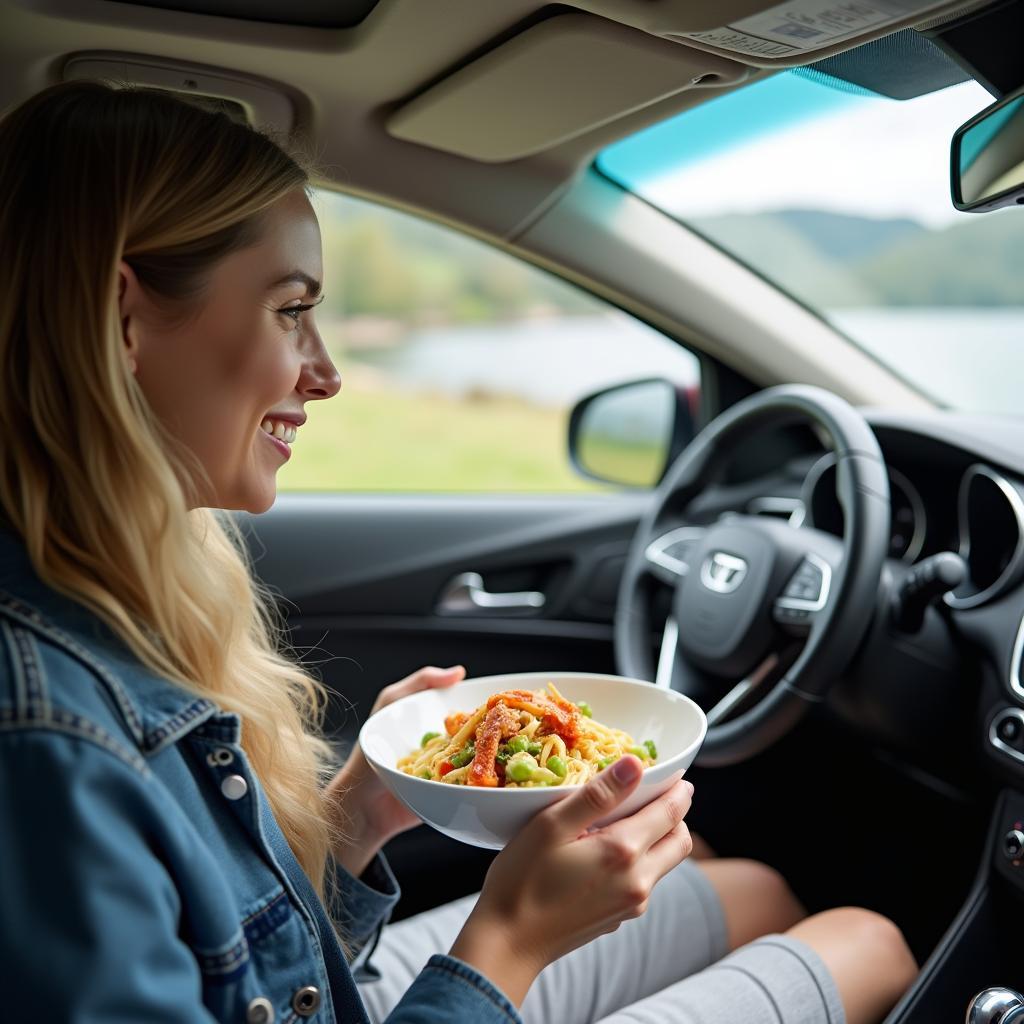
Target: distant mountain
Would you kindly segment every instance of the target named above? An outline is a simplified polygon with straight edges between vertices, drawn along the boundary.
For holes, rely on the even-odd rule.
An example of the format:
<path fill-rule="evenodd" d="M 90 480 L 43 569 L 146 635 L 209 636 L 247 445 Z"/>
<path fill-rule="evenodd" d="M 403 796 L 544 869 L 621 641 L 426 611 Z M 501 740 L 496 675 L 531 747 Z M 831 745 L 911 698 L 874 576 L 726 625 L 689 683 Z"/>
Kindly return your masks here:
<path fill-rule="evenodd" d="M 876 290 L 888 305 L 917 306 L 1024 306 L 1024 218 L 1012 210 L 974 216 L 944 229 L 898 242 L 857 267 L 860 278 Z"/>
<path fill-rule="evenodd" d="M 1024 306 L 1024 218 L 1009 211 L 966 218 L 936 230 L 909 219 L 877 219 L 806 209 L 786 209 L 764 213 L 727 215 L 689 220 L 694 228 L 817 310 L 874 306 L 932 307 L 939 306 Z"/>
<path fill-rule="evenodd" d="M 837 262 L 847 264 L 863 261 L 894 245 L 927 235 L 928 229 L 916 221 L 908 218 L 888 219 L 877 219 L 817 210 L 780 210 L 774 215 L 811 242 L 820 253 Z"/>
<path fill-rule="evenodd" d="M 790 210 L 777 213 L 728 215 L 688 220 L 689 224 L 702 234 L 814 308 L 854 307 L 877 304 L 878 296 L 838 259 L 823 252 L 820 241 L 824 220 L 816 221 L 812 231 L 803 230 L 810 221 L 802 210 L 797 217 L 789 217 Z"/>

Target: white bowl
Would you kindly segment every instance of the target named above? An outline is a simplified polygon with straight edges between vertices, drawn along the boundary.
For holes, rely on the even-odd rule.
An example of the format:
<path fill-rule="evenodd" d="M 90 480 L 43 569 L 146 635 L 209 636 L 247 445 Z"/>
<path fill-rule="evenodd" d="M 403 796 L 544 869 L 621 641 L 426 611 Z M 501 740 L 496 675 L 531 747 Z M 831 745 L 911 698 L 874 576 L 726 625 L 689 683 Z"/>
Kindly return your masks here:
<path fill-rule="evenodd" d="M 493 694 L 511 688 L 541 690 L 551 681 L 568 700 L 589 702 L 596 721 L 627 731 L 638 743 L 651 738 L 657 746 L 658 762 L 645 769 L 638 789 L 607 818 L 594 824 L 602 825 L 631 814 L 671 787 L 692 763 L 704 739 L 707 727 L 706 717 L 696 702 L 677 692 L 658 688 L 649 682 L 610 675 L 554 672 L 498 675 L 467 680 L 448 689 L 421 691 L 387 706 L 365 721 L 358 738 L 363 752 L 384 783 L 414 814 L 442 833 L 469 844 L 490 849 L 501 849 L 537 811 L 577 790 L 575 786 L 533 787 L 520 789 L 488 788 L 446 784 L 414 777 L 395 768 L 397 761 L 417 748 L 425 731 L 443 732 L 443 719 L 454 711 L 470 712 Z"/>

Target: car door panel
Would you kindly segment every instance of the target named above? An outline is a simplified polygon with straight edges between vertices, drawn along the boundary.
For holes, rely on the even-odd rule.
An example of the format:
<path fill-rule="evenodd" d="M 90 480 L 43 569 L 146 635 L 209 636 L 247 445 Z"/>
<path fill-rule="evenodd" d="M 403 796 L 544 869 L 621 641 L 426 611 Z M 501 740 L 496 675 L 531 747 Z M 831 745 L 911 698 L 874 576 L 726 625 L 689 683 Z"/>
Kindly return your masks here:
<path fill-rule="evenodd" d="M 242 517 L 258 575 L 278 595 L 287 616 L 291 643 L 318 671 L 335 696 L 328 720 L 338 744 L 350 744 L 380 688 L 425 664 L 463 664 L 475 676 L 513 671 L 555 670 L 614 671 L 611 622 L 619 572 L 635 525 L 648 499 L 642 493 L 602 497 L 376 497 L 283 495 L 268 514 Z M 530 591 L 544 594 L 544 606 L 536 609 L 445 614 L 438 610 L 439 599 L 452 579 L 466 572 L 479 572 L 489 593 Z"/>

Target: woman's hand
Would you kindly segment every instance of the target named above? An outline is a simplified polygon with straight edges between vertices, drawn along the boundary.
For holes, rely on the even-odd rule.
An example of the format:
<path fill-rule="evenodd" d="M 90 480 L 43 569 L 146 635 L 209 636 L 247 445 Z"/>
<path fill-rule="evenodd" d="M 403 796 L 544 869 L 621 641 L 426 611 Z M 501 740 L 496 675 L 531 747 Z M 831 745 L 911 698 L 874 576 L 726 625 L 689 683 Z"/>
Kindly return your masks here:
<path fill-rule="evenodd" d="M 391 794 L 365 759 L 360 747 L 356 744 L 348 760 L 328 786 L 325 792 L 336 827 L 345 837 L 333 851 L 336 860 L 357 878 L 382 846 L 392 837 L 419 824 L 419 819 Z M 464 679 L 467 672 L 463 666 L 457 665 L 449 668 L 426 667 L 381 690 L 371 710 L 371 714 L 405 696 L 427 689 L 448 687 Z"/>
<path fill-rule="evenodd" d="M 693 845 L 683 819 L 690 806 L 693 785 L 684 780 L 633 815 L 598 830 L 587 831 L 593 823 L 608 815 L 636 789 L 642 772 L 641 762 L 631 755 L 623 757 L 578 790 L 536 815 L 493 861 L 479 900 L 450 953 L 479 969 L 519 1005 L 537 974 L 552 961 L 644 912 L 651 889 L 659 879 L 689 855 Z"/>

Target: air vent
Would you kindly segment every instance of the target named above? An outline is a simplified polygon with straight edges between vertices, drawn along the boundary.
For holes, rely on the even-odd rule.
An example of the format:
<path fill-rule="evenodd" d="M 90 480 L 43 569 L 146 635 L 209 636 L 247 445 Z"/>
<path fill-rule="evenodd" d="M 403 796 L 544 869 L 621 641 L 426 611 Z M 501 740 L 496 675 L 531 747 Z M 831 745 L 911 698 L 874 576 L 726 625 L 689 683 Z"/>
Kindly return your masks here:
<path fill-rule="evenodd" d="M 1022 618 L 1015 641 L 1011 658 L 1009 681 L 1010 688 L 1018 698 L 1024 699 L 1024 618 Z"/>
<path fill-rule="evenodd" d="M 947 604 L 956 609 L 966 609 L 978 606 L 999 596 L 1015 583 L 1024 569 L 1024 497 L 1016 485 L 984 464 L 975 464 L 966 471 L 961 482 L 958 509 L 960 536 L 959 552 L 968 564 L 968 578 L 962 586 L 945 597 Z"/>

